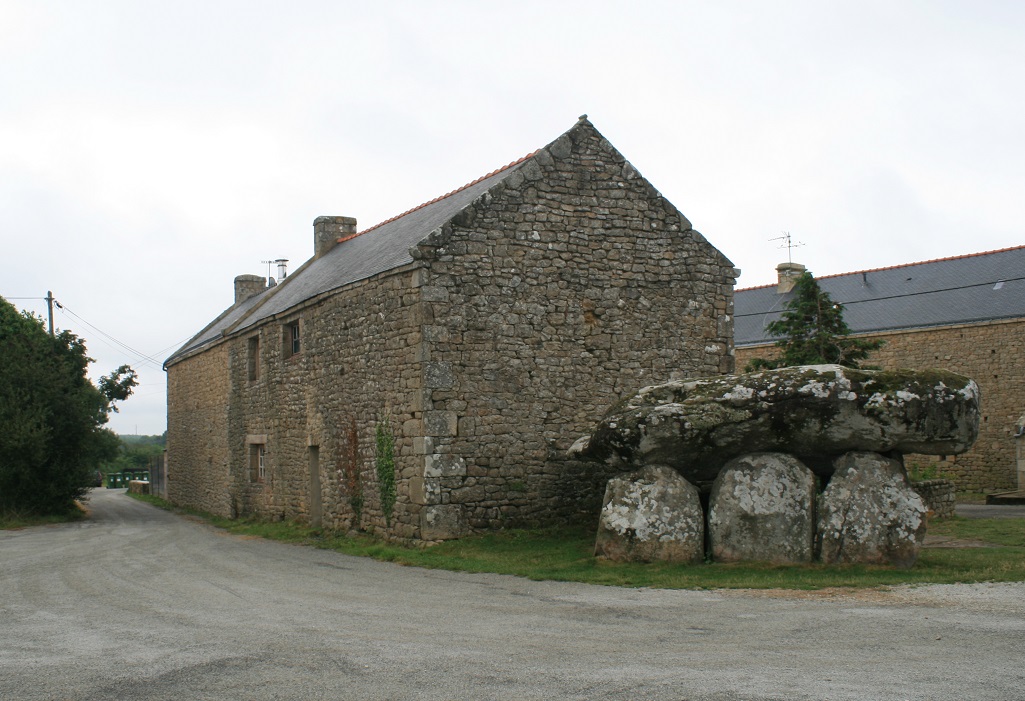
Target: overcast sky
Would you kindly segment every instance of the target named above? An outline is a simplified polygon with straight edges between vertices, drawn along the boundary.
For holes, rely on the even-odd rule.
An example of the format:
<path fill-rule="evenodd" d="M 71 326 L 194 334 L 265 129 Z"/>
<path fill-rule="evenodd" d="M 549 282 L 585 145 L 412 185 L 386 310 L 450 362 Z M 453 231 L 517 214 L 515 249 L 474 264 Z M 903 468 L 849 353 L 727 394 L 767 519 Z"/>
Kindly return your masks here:
<path fill-rule="evenodd" d="M 142 385 L 109 424 L 120 433 L 161 433 L 166 426 L 164 358 L 233 302 L 233 278 L 242 273 L 268 274 L 264 260 L 287 257 L 293 270 L 313 253 L 312 221 L 319 215 L 355 216 L 363 229 L 475 179 L 554 140 L 583 114 L 742 271 L 740 287 L 770 284 L 787 253 L 775 239 L 788 231 L 797 244 L 792 257 L 820 276 L 1025 244 L 1025 2 L 845 2 L 443 1 L 106 1 L 0 0 L 0 231 L 5 255 L 0 295 L 45 316 L 47 289 L 63 304 L 54 322 L 86 338 L 95 378 L 126 362 L 140 370 Z"/>

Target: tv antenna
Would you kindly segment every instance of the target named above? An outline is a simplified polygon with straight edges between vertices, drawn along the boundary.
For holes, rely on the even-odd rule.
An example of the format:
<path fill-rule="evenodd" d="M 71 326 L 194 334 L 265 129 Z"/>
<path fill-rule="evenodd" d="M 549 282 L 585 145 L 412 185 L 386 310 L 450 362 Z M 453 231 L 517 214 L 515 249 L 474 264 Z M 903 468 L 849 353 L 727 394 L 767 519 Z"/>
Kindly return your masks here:
<path fill-rule="evenodd" d="M 260 262 L 268 266 L 268 272 L 267 277 L 271 280 L 271 266 L 276 264 L 278 271 L 279 282 L 287 276 L 287 267 L 288 259 L 279 259 L 272 260 L 265 260 Z"/>
<path fill-rule="evenodd" d="M 787 248 L 788 254 L 788 263 L 792 263 L 792 248 L 801 247 L 805 245 L 803 242 L 793 242 L 790 232 L 784 231 L 781 236 L 769 239 L 771 241 L 783 241 L 777 248 Z"/>

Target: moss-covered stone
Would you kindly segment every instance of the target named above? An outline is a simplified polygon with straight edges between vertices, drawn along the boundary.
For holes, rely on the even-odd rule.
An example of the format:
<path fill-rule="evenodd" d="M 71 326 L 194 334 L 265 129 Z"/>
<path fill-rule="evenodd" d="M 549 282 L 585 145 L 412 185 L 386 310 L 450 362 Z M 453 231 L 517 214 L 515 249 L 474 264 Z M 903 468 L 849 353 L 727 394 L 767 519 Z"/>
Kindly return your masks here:
<path fill-rule="evenodd" d="M 978 434 L 979 392 L 972 379 L 945 371 L 886 371 L 854 370 L 833 365 L 791 367 L 744 374 L 672 382 L 644 388 L 617 403 L 598 424 L 587 440 L 578 443 L 576 452 L 591 459 L 622 462 L 637 467 L 648 464 L 668 464 L 694 483 L 710 483 L 727 460 L 745 453 L 771 451 L 795 454 L 820 474 L 830 475 L 834 457 L 854 450 L 890 453 L 958 454 L 968 449 Z"/>

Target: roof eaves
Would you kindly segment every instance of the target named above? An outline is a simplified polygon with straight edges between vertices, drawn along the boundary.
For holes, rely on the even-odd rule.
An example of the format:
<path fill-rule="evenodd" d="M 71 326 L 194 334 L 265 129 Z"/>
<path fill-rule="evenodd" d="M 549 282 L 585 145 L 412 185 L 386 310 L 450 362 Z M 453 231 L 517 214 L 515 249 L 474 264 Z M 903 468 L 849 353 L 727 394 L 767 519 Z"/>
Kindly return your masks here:
<path fill-rule="evenodd" d="M 201 341 L 206 334 L 239 307 L 249 301 L 251 298 L 237 302 L 223 311 L 213 320 L 196 333 L 162 363 L 162 369 L 166 370 L 172 362 L 176 362 L 214 343 L 224 336 L 224 330 L 216 335 Z M 265 290 L 254 297 L 263 296 L 267 294 Z M 249 310 L 241 318 L 245 318 L 253 310 Z"/>

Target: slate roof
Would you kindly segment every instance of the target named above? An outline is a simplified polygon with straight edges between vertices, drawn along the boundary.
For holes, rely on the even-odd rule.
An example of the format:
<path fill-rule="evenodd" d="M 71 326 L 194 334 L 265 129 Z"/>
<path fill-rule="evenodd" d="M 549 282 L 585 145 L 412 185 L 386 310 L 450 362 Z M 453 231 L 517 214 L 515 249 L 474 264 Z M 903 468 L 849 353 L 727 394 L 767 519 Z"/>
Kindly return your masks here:
<path fill-rule="evenodd" d="M 1000 250 L 816 278 L 820 287 L 844 307 L 844 319 L 855 334 L 973 323 L 1025 317 L 1025 245 Z M 794 293 L 778 294 L 776 284 L 735 291 L 735 345 L 739 347 L 776 341 L 764 331 L 766 326 L 777 318 Z"/>
<path fill-rule="evenodd" d="M 226 333 L 244 330 L 317 296 L 412 262 L 410 249 L 450 220 L 484 193 L 511 175 L 537 152 L 534 152 L 462 187 L 349 237 L 342 239 L 328 252 L 319 258 L 312 258 L 277 285 L 231 307 L 198 334 L 187 342 L 164 362 L 165 368 L 183 356 L 198 350 L 223 337 Z"/>

